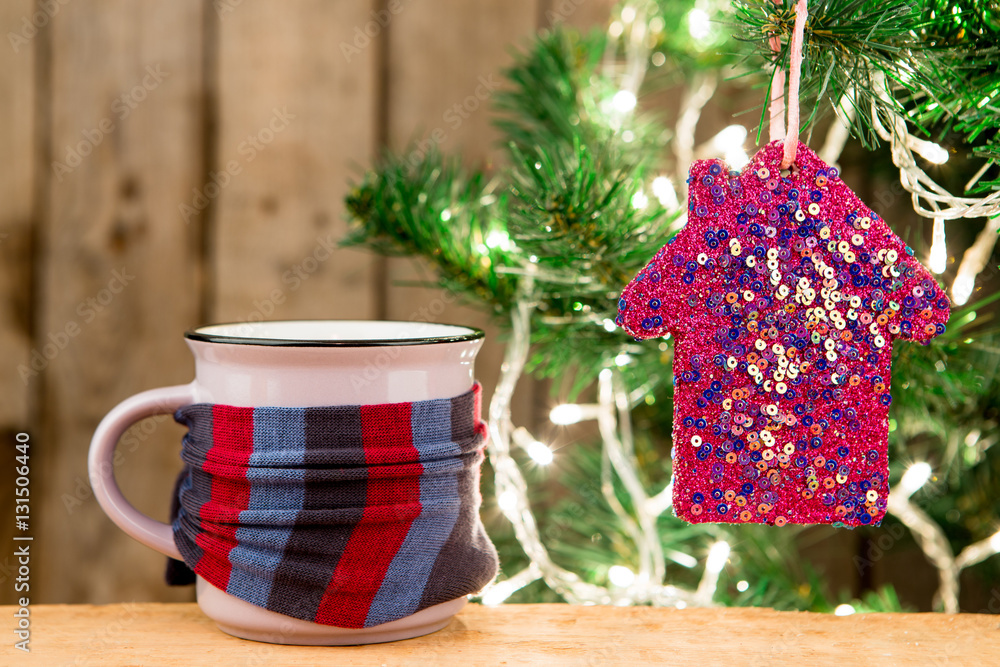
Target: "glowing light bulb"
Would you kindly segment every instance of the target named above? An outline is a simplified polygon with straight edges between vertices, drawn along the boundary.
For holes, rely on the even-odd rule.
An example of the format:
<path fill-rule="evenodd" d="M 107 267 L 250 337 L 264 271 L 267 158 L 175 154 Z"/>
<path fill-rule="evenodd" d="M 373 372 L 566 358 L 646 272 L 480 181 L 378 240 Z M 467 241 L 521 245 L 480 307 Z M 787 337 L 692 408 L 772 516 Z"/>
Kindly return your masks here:
<path fill-rule="evenodd" d="M 446 222 L 450 220 L 452 216 L 452 212 L 448 209 L 444 209 L 440 215 L 441 220 Z"/>
<path fill-rule="evenodd" d="M 626 588 L 634 583 L 635 579 L 635 573 L 626 566 L 616 565 L 609 568 L 608 578 L 611 584 L 619 587 Z"/>
<path fill-rule="evenodd" d="M 512 246 L 508 232 L 501 230 L 493 230 L 487 235 L 486 244 L 489 248 L 495 248 L 499 247 L 504 250 L 509 250 Z"/>
<path fill-rule="evenodd" d="M 631 361 L 631 356 L 626 353 L 619 353 L 614 360 L 615 365 L 620 367 L 625 366 Z"/>
<path fill-rule="evenodd" d="M 735 148 L 735 149 L 728 151 L 724 154 L 724 159 L 731 169 L 740 170 L 749 163 L 750 159 L 745 150 L 741 148 Z"/>
<path fill-rule="evenodd" d="M 643 209 L 647 206 L 649 201 L 647 196 L 641 189 L 635 193 L 631 199 L 631 204 L 633 208 L 638 210 Z"/>
<path fill-rule="evenodd" d="M 689 33 L 691 37 L 697 40 L 703 39 L 709 36 L 711 28 L 709 15 L 703 10 L 698 8 L 694 8 L 687 15 Z"/>
<path fill-rule="evenodd" d="M 482 604 L 489 606 L 495 606 L 500 604 L 510 597 L 514 593 L 514 588 L 508 581 L 503 581 L 495 584 L 483 593 L 481 600 Z"/>
<path fill-rule="evenodd" d="M 552 423 L 559 425 L 569 425 L 577 423 L 583 418 L 583 407 L 577 404 L 562 404 L 554 407 L 550 412 L 549 418 Z"/>
<path fill-rule="evenodd" d="M 740 580 L 736 585 L 736 587 L 739 592 L 743 592 L 747 591 L 749 587 L 749 583 L 745 580 Z"/>
<path fill-rule="evenodd" d="M 836 607 L 834 611 L 834 615 L 839 616 L 847 616 L 851 615 L 855 613 L 855 609 L 852 605 L 848 604 L 841 604 Z"/>
<path fill-rule="evenodd" d="M 652 182 L 651 187 L 653 195 L 655 196 L 663 207 L 670 209 L 676 209 L 679 205 L 676 191 L 670 179 L 664 176 L 658 176 Z"/>
<path fill-rule="evenodd" d="M 718 132 L 712 140 L 713 145 L 718 152 L 723 153 L 727 152 L 736 148 L 742 148 L 748 134 L 747 129 L 741 125 L 731 125 Z"/>
<path fill-rule="evenodd" d="M 505 512 L 510 512 L 516 509 L 518 503 L 517 494 L 512 490 L 509 489 L 501 493 L 498 499 L 498 505 L 501 510 Z"/>
<path fill-rule="evenodd" d="M 546 444 L 536 440 L 532 440 L 524 447 L 530 458 L 541 465 L 548 465 L 552 463 L 554 458 L 553 452 Z"/>
<path fill-rule="evenodd" d="M 1000 531 L 997 531 L 990 539 L 989 545 L 991 549 L 995 552 L 1000 553 Z"/>
<path fill-rule="evenodd" d="M 947 263 L 947 251 L 945 235 L 944 220 L 941 218 L 935 218 L 933 225 L 933 233 L 932 244 L 929 255 L 928 266 L 934 273 L 939 274 L 943 273 L 946 269 Z"/>
<path fill-rule="evenodd" d="M 954 304 L 960 306 L 967 303 L 974 289 L 974 277 L 963 273 L 956 277 L 952 287 L 952 297 Z"/>
<path fill-rule="evenodd" d="M 613 320 L 607 318 L 603 320 L 603 327 L 606 332 L 611 333 L 616 330 L 617 326 Z"/>
<path fill-rule="evenodd" d="M 917 152 L 929 162 L 938 165 L 945 164 L 949 159 L 949 152 L 941 146 L 932 142 L 921 142 L 916 147 Z"/>
<path fill-rule="evenodd" d="M 923 487 L 926 482 L 930 479 L 932 472 L 931 466 L 925 462 L 918 462 L 911 465 L 904 474 L 899 484 L 899 490 L 908 497 Z"/>
<path fill-rule="evenodd" d="M 621 19 L 626 23 L 630 23 L 634 21 L 636 17 L 636 11 L 634 7 L 630 6 L 625 6 L 621 11 Z"/>
<path fill-rule="evenodd" d="M 636 97 L 631 91 L 625 90 L 621 90 L 616 93 L 612 99 L 612 105 L 615 110 L 621 113 L 627 113 L 634 109 L 637 103 Z"/>
<path fill-rule="evenodd" d="M 717 541 L 710 549 L 706 562 L 706 571 L 713 573 L 719 573 L 724 568 L 725 564 L 729 557 L 730 551 L 730 545 L 724 541 Z"/>

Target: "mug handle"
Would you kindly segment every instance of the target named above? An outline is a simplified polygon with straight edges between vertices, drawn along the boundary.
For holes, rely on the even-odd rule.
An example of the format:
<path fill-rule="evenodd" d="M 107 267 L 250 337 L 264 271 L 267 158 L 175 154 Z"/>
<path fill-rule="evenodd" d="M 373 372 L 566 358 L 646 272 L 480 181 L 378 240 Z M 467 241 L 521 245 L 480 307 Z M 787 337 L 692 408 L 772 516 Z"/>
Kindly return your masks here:
<path fill-rule="evenodd" d="M 91 442 L 88 460 L 88 470 L 93 492 L 103 510 L 114 523 L 126 533 L 141 543 L 172 558 L 184 560 L 175 544 L 171 525 L 157 521 L 139 512 L 127 501 L 117 485 L 114 475 L 114 453 L 119 439 L 130 426 L 141 419 L 160 414 L 170 414 L 180 407 L 194 402 L 194 383 L 144 391 L 121 402 L 104 417 L 97 428 Z"/>

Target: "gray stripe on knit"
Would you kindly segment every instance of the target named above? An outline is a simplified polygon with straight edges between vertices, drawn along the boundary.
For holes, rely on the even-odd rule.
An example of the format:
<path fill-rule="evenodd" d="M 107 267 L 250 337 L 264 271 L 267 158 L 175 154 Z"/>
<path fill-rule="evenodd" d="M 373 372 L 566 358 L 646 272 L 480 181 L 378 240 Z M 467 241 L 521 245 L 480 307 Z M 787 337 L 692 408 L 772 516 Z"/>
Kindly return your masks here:
<path fill-rule="evenodd" d="M 335 484 L 314 480 L 310 468 L 305 468 L 304 480 L 303 509 L 323 509 L 332 507 L 353 508 L 352 515 L 346 523 L 335 525 L 310 524 L 305 512 L 300 513 L 301 523 L 295 527 L 286 545 L 282 560 L 277 569 L 266 607 L 272 611 L 303 619 L 314 618 L 339 561 L 355 527 L 363 516 L 367 485 L 364 480 Z M 347 458 L 356 459 L 356 452 L 363 452 L 360 406 L 347 406 L 334 408 L 307 408 L 305 414 L 305 463 L 318 459 L 319 452 L 329 452 L 332 444 L 350 454 Z M 337 419 L 338 433 L 330 433 L 330 419 Z"/>
<path fill-rule="evenodd" d="M 269 599 L 275 570 L 280 562 L 293 527 L 257 526 L 247 517 L 255 510 L 302 508 L 304 491 L 304 471 L 301 466 L 305 448 L 305 409 L 260 407 L 253 411 L 253 450 L 249 459 L 246 474 L 251 490 L 247 511 L 241 513 L 240 525 L 236 533 L 237 545 L 229 552 L 229 561 L 233 566 L 226 592 L 258 606 L 265 607 Z M 260 483 L 270 481 L 271 472 L 259 466 L 278 451 L 289 457 L 288 464 L 292 466 L 287 472 L 298 474 L 299 480 L 284 484 Z M 293 460 L 296 452 L 299 460 Z"/>
<path fill-rule="evenodd" d="M 175 544 L 183 557 L 186 565 L 193 570 L 204 554 L 203 550 L 198 546 L 193 537 L 201 532 L 199 519 L 202 505 L 210 500 L 211 494 L 192 493 L 193 486 L 207 483 L 210 489 L 211 482 L 202 476 L 189 474 L 179 487 L 179 511 L 173 525 Z M 188 427 L 189 431 L 182 437 L 182 450 L 196 451 L 200 448 L 188 447 L 191 442 L 212 443 L 214 425 L 212 404 L 198 404 L 183 407 L 177 410 L 174 416 L 176 421 Z M 193 461 L 185 467 L 189 470 L 201 471 L 204 465 L 206 452 L 191 453 Z M 201 503 L 198 498 L 204 499 Z"/>
<path fill-rule="evenodd" d="M 457 476 L 458 494 L 461 501 L 459 516 L 451 533 L 438 555 L 419 604 L 418 611 L 429 607 L 477 592 L 494 579 L 499 569 L 498 557 L 494 546 L 487 536 L 478 514 L 480 504 L 479 477 L 481 455 L 477 455 L 475 460 Z M 468 441 L 474 425 L 473 402 L 476 397 L 470 393 L 452 399 L 452 439 L 457 442 Z"/>
<path fill-rule="evenodd" d="M 369 627 L 407 616 L 417 609 L 434 562 L 444 543 L 452 531 L 459 512 L 460 502 L 457 496 L 457 482 L 455 473 L 432 474 L 425 468 L 420 477 L 420 491 L 421 513 L 411 524 L 407 536 L 389 566 L 379 589 L 370 606 L 365 625 Z M 435 400 L 413 403 L 411 413 L 412 443 L 423 460 L 432 448 L 438 455 L 457 456 L 461 449 L 451 438 L 451 400 Z M 452 445 L 449 449 L 441 445 L 450 441 Z"/>

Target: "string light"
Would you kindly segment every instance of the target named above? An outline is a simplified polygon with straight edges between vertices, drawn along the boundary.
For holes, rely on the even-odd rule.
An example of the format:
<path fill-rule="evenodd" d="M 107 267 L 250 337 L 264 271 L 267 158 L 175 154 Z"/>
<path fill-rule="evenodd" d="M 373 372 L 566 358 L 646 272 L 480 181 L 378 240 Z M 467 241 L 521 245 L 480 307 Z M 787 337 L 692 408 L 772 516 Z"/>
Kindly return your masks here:
<path fill-rule="evenodd" d="M 495 606 L 501 604 L 514 593 L 513 587 L 508 580 L 498 582 L 487 590 L 483 591 L 481 598 L 482 605 L 490 606 Z"/>
<path fill-rule="evenodd" d="M 637 103 L 637 99 L 634 93 L 628 90 L 620 90 L 612 97 L 612 107 L 618 112 L 624 114 L 633 110 Z"/>
<path fill-rule="evenodd" d="M 498 500 L 498 507 L 505 513 L 513 512 L 517 507 L 518 501 L 517 494 L 509 490 L 499 495 Z"/>
<path fill-rule="evenodd" d="M 633 208 L 638 210 L 643 209 L 647 206 L 649 201 L 648 197 L 642 190 L 638 190 L 631 199 L 631 204 Z"/>
<path fill-rule="evenodd" d="M 856 611 L 852 605 L 844 603 L 837 606 L 834 611 L 834 615 L 839 616 L 846 616 L 853 615 Z"/>
<path fill-rule="evenodd" d="M 574 404 L 561 404 L 556 406 L 550 411 L 549 418 L 552 423 L 558 425 L 571 425 L 583 421 L 596 419 L 599 410 L 597 406 L 590 404 Z"/>
<path fill-rule="evenodd" d="M 555 458 L 551 448 L 544 443 L 532 437 L 526 429 L 522 428 L 517 428 L 513 435 L 515 440 L 533 461 L 544 466 L 551 464 Z"/>
<path fill-rule="evenodd" d="M 935 143 L 914 137 L 909 133 L 905 119 L 897 113 L 890 112 L 889 121 L 890 127 L 886 129 L 873 102 L 871 110 L 873 127 L 881 138 L 890 143 L 893 162 L 899 170 L 901 183 L 906 190 L 912 194 L 913 209 L 920 215 L 931 218 L 940 217 L 948 220 L 962 218 L 993 217 L 1000 214 L 1000 189 L 980 198 L 955 196 L 935 181 L 917 164 L 913 155 L 914 150 L 930 162 L 940 164 L 947 160 L 947 151 Z M 878 97 L 892 108 L 894 104 L 884 72 L 879 71 L 874 74 L 873 86 Z M 926 208 L 922 202 L 927 202 L 932 208 Z"/>
<path fill-rule="evenodd" d="M 952 287 L 952 295 L 953 301 L 957 306 L 965 305 L 968 301 L 974 289 L 974 277 L 970 274 L 957 275 Z"/>
<path fill-rule="evenodd" d="M 490 248 L 495 248 L 499 247 L 503 250 L 511 250 L 513 246 L 508 233 L 502 230 L 491 230 L 487 236 L 486 241 L 486 245 Z"/>
<path fill-rule="evenodd" d="M 712 545 L 706 560 L 706 571 L 713 573 L 719 573 L 724 567 L 729 557 L 731 549 L 730 545 L 724 541 L 719 541 Z"/>
<path fill-rule="evenodd" d="M 711 25 L 709 15 L 703 10 L 699 8 L 694 8 L 687 15 L 689 35 L 696 40 L 702 40 L 708 37 L 711 33 Z"/>
<path fill-rule="evenodd" d="M 995 245 L 1000 231 L 1000 212 L 986 223 L 987 224 L 964 254 L 959 266 L 952 288 L 952 299 L 956 305 L 964 305 L 969 299 L 974 290 L 976 276 L 986 267 Z"/>
<path fill-rule="evenodd" d="M 652 181 L 651 188 L 653 194 L 664 208 L 673 211 L 679 207 L 679 203 L 676 191 L 670 179 L 665 176 L 658 176 Z"/>
<path fill-rule="evenodd" d="M 923 487 L 930 478 L 932 473 L 932 468 L 927 462 L 918 462 L 911 465 L 904 474 L 897 488 L 896 492 L 904 495 L 908 497 Z"/>
<path fill-rule="evenodd" d="M 608 580 L 613 590 L 589 583 L 553 562 L 543 542 L 528 499 L 528 485 L 510 451 L 512 439 L 536 462 L 552 456 L 551 448 L 511 424 L 510 411 L 514 389 L 528 357 L 537 257 L 531 256 L 526 265 L 511 272 L 521 276 L 516 304 L 511 313 L 512 334 L 489 409 L 489 454 L 494 471 L 497 502 L 530 562 L 525 569 L 486 588 L 482 594 L 484 604 L 500 604 L 523 587 L 539 579 L 569 602 L 581 604 L 650 604 L 680 608 L 711 603 L 730 552 L 729 544 L 721 540 L 710 547 L 700 581 L 695 591 L 665 583 L 664 558 L 691 569 L 699 564 L 692 555 L 663 548 L 656 520 L 672 506 L 670 485 L 650 496 L 641 485 L 628 412 L 647 392 L 641 387 L 629 392 L 617 367 L 603 370 L 598 377 L 598 404 L 559 404 L 550 411 L 550 421 L 563 426 L 597 418 L 602 438 L 602 492 L 635 548 L 638 572 L 619 564 L 608 569 Z M 1000 215 L 1000 191 L 980 199 L 956 197 L 932 180 L 914 161 L 914 151 L 932 164 L 943 164 L 949 158 L 946 148 L 909 135 L 902 117 L 891 117 L 887 130 L 876 115 L 874 123 L 881 137 L 891 143 L 894 163 L 918 213 L 939 220 L 943 220 Z M 931 466 L 921 462 L 910 467 L 888 500 L 888 510 L 910 529 L 917 543 L 940 574 L 936 602 L 947 611 L 958 610 L 958 574 L 962 569 L 1000 552 L 1000 532 L 968 547 L 955 559 L 943 530 L 909 499 L 931 477 Z M 611 119 L 613 129 L 620 129 L 623 116 L 635 110 L 638 91 L 650 60 L 644 10 L 627 5 L 609 28 L 610 37 L 622 40 L 626 63 L 622 69 L 610 58 L 606 74 L 616 80 L 617 93 L 608 101 L 610 109 L 620 117 Z M 666 209 L 685 209 L 687 166 L 693 161 L 695 132 L 702 110 L 717 89 L 715 75 L 698 73 L 684 95 L 673 141 L 677 170 L 673 179 L 661 175 L 650 184 L 652 193 Z M 966 300 L 995 243 L 1000 220 L 993 219 L 964 257 L 952 290 L 967 290 Z M 855 111 L 844 95 L 825 147 L 824 160 L 833 165 L 842 149 Z M 740 168 L 745 134 L 737 141 L 736 129 L 727 128 L 719 133 L 717 150 L 733 168 Z M 698 41 L 712 34 L 708 13 L 697 7 L 687 15 L 689 33 Z M 856 612 L 851 605 L 839 605 L 834 613 L 846 615 Z M 624 488 L 631 510 L 627 511 L 616 495 Z M 594 321 L 610 333 L 616 328 L 611 320 Z M 740 593 L 749 590 L 750 583 L 742 579 L 735 586 Z M 875 84 L 881 95 L 889 95 L 883 79 Z M 665 57 L 658 53 L 653 65 L 665 63 Z M 648 197 L 642 192 L 641 207 L 648 205 Z M 683 189 L 679 198 L 672 183 Z M 987 164 L 975 178 L 986 173 Z"/>
<path fill-rule="evenodd" d="M 506 580 L 494 582 L 485 588 L 480 595 L 481 602 L 488 606 L 495 606 L 502 603 L 523 587 L 541 578 L 541 573 L 533 562 L 528 567 Z"/>
<path fill-rule="evenodd" d="M 945 164 L 949 158 L 949 152 L 941 146 L 933 142 L 914 137 L 912 135 L 907 138 L 907 142 L 911 149 L 915 151 L 930 163 L 937 165 Z"/>
<path fill-rule="evenodd" d="M 947 264 L 947 253 L 944 224 L 943 218 L 934 218 L 933 228 L 932 243 L 929 255 L 928 264 L 929 269 L 937 274 L 941 274 L 946 270 Z"/>
<path fill-rule="evenodd" d="M 725 153 L 738 148 L 742 149 L 748 134 L 747 129 L 741 125 L 730 125 L 719 132 L 713 137 L 712 142 L 715 148 L 718 153 Z"/>
<path fill-rule="evenodd" d="M 741 125 L 731 125 L 718 132 L 711 141 L 715 153 L 722 156 L 731 169 L 740 170 L 751 160 L 743 147 L 747 137 L 747 129 Z"/>
<path fill-rule="evenodd" d="M 696 599 L 703 604 L 708 604 L 716 591 L 720 574 L 729 558 L 730 546 L 726 541 L 718 541 L 711 546 L 707 557 L 704 572 L 695 594 Z"/>
<path fill-rule="evenodd" d="M 609 568 L 608 579 L 611 584 L 622 588 L 626 588 L 632 585 L 635 581 L 635 573 L 626 566 L 616 565 Z"/>

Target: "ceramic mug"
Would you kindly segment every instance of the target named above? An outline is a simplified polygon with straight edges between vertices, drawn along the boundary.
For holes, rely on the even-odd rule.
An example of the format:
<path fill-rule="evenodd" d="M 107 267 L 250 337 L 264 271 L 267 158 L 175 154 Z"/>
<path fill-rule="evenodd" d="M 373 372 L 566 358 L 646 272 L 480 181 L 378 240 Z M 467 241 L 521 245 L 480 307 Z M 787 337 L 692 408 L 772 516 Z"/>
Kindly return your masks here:
<path fill-rule="evenodd" d="M 92 440 L 88 464 L 94 494 L 104 511 L 121 529 L 140 542 L 168 556 L 183 560 L 174 542 L 172 526 L 144 516 L 124 498 L 114 478 L 113 460 L 117 441 L 133 423 L 153 415 L 170 414 L 186 404 L 211 403 L 245 407 L 302 407 L 380 404 L 450 398 L 468 392 L 474 381 L 474 361 L 485 337 L 481 330 L 451 325 L 416 322 L 303 320 L 209 325 L 186 332 L 185 339 L 195 358 L 196 378 L 192 383 L 144 391 L 120 403 L 101 421 Z M 361 629 L 345 629 L 305 621 L 259 607 L 220 590 L 199 576 L 196 583 L 198 605 L 223 631 L 239 637 L 273 643 L 327 645 L 374 643 L 420 636 L 443 628 L 466 603 L 465 596 L 433 606 L 397 620 Z"/>

